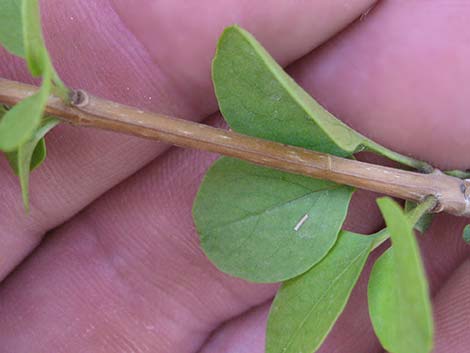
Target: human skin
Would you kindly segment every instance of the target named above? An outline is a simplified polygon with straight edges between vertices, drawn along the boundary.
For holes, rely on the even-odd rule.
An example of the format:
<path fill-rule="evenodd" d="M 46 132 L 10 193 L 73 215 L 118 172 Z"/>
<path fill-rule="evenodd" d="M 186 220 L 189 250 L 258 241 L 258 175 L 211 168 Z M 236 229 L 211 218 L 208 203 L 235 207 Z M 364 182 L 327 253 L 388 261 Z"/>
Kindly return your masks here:
<path fill-rule="evenodd" d="M 0 353 L 71 352 L 146 352 L 263 353 L 265 325 L 269 304 L 278 286 L 253 284 L 229 277 L 215 269 L 200 250 L 191 215 L 192 202 L 203 174 L 216 156 L 204 152 L 176 149 L 160 143 L 99 131 L 61 126 L 48 137 L 49 157 L 44 166 L 32 175 L 30 216 L 23 213 L 19 188 L 3 157 L 0 162 Z M 180 0 L 43 0 L 42 7 L 47 41 L 58 70 L 67 84 L 116 101 L 154 111 L 215 124 L 221 124 L 210 80 L 210 61 L 222 28 L 236 22 L 251 31 L 309 92 L 336 115 L 362 133 L 391 148 L 431 162 L 442 168 L 469 168 L 470 95 L 469 4 L 461 1 L 383 0 L 365 18 L 348 26 L 374 3 L 367 0 L 266 1 L 206 0 L 191 2 Z M 466 352 L 470 343 L 466 330 L 470 320 L 468 251 L 460 236 L 466 220 L 439 214 L 427 235 L 419 238 L 433 296 L 436 324 L 436 353 Z M 320 353 L 382 353 L 368 320 L 366 292 L 369 263 L 346 309 Z M 372 194 L 357 191 L 348 219 L 348 228 L 367 234 L 383 226 Z M 2 52 L 0 56 L 0 77 L 29 81 L 23 63 Z"/>

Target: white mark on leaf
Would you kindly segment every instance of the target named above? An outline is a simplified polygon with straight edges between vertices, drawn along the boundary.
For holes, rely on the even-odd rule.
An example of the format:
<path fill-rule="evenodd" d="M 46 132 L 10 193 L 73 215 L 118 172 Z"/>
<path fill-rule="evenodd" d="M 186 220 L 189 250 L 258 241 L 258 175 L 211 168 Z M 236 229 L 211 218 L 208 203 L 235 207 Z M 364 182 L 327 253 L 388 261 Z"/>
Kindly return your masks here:
<path fill-rule="evenodd" d="M 309 215 L 307 214 L 305 214 L 296 225 L 294 228 L 294 232 L 295 230 L 296 232 L 300 230 L 300 229 L 307 220 L 309 217 Z"/>

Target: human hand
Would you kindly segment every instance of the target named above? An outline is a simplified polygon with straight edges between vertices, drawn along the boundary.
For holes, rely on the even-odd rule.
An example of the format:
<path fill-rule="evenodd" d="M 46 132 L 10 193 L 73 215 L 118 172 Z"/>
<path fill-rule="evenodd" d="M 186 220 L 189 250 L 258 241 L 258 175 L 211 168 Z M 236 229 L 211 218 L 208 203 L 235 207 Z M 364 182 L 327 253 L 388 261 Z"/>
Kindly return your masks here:
<path fill-rule="evenodd" d="M 24 216 L 16 179 L 11 175 L 2 156 L 0 163 L 0 192 L 2 203 L 0 215 L 0 277 L 5 278 L 0 287 L 0 352 L 228 352 L 263 352 L 265 319 L 276 286 L 251 284 L 225 275 L 214 268 L 200 250 L 191 217 L 192 202 L 204 172 L 215 157 L 203 152 L 181 150 L 156 143 L 99 131 L 91 131 L 62 126 L 48 138 L 50 158 L 32 177 L 32 215 Z M 296 79 L 333 113 L 366 135 L 403 153 L 409 153 L 445 168 L 468 168 L 470 157 L 464 151 L 470 122 L 465 115 L 468 105 L 466 79 L 470 74 L 466 44 L 468 4 L 417 0 L 383 1 L 375 10 L 321 48 L 308 53 L 365 11 L 372 4 L 372 0 L 295 2 L 203 1 L 189 3 L 181 1 L 119 0 L 69 1 L 43 0 L 43 13 L 49 45 L 58 68 L 67 84 L 119 102 L 194 120 L 216 112 L 216 104 L 210 81 L 210 63 L 218 36 L 224 27 L 236 22 L 251 31 L 282 64 L 294 63 L 289 69 Z M 469 342 L 463 329 L 469 320 L 465 272 L 469 266 L 460 233 L 465 220 L 440 215 L 421 243 L 433 293 L 437 325 L 436 353 L 465 352 Z M 345 312 L 320 352 L 382 352 L 369 323 L 366 298 L 366 274 L 358 285 Z M 372 194 L 357 192 L 348 225 L 358 232 L 373 232 L 382 226 Z M 25 69 L 5 53 L 1 57 L 0 76 L 27 80 Z M 208 121 L 216 125 L 220 119 L 214 114 Z M 47 238 L 35 249 L 47 232 Z"/>

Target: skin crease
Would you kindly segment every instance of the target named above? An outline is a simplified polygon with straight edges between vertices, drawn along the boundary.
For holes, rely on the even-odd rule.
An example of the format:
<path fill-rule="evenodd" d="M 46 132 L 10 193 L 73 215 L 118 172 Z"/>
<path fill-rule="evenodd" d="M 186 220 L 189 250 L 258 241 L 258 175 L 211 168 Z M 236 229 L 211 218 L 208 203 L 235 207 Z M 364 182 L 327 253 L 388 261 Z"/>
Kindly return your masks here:
<path fill-rule="evenodd" d="M 0 286 L 0 352 L 262 352 L 267 305 L 277 286 L 251 284 L 223 275 L 210 264 L 200 250 L 189 211 L 202 175 L 215 156 L 204 153 L 172 149 L 155 159 L 165 149 L 162 145 L 107 133 L 61 127 L 50 136 L 50 160 L 33 177 L 33 213 L 30 218 L 21 217 L 19 192 L 14 179 L 6 170 L 4 159 L 0 171 L 0 193 L 3 205 L 0 214 L 1 265 L 5 276 L 38 242 L 44 233 L 62 223 Z M 45 25 L 53 55 L 66 82 L 120 102 L 194 119 L 216 111 L 207 68 L 220 28 L 236 21 L 253 31 L 283 64 L 298 59 L 348 23 L 371 4 L 364 1 L 297 1 L 289 9 L 279 1 L 248 6 L 243 2 L 204 2 L 200 7 L 211 11 L 195 17 L 196 10 L 182 1 L 137 1 L 132 9 L 122 1 L 44 1 Z M 468 129 L 466 79 L 470 71 L 464 63 L 469 54 L 465 44 L 469 34 L 461 19 L 470 13 L 470 6 L 458 1 L 384 1 L 363 20 L 290 67 L 293 76 L 333 112 L 365 134 L 393 147 L 448 167 L 468 167 L 465 136 Z M 465 221 L 448 216 L 439 216 L 429 233 L 420 242 L 435 301 L 437 326 L 436 353 L 464 352 L 469 343 L 463 328 L 469 322 L 466 273 L 468 252 L 460 237 Z M 370 262 L 344 314 L 320 351 L 339 353 L 381 352 L 368 322 L 365 291 Z M 359 191 L 347 225 L 357 231 L 370 232 L 380 228 L 380 218 L 370 195 Z M 1 76 L 24 78 L 20 64 L 2 55 Z M 322 32 L 311 22 L 320 17 Z M 216 115 L 208 123 L 220 123 Z"/>

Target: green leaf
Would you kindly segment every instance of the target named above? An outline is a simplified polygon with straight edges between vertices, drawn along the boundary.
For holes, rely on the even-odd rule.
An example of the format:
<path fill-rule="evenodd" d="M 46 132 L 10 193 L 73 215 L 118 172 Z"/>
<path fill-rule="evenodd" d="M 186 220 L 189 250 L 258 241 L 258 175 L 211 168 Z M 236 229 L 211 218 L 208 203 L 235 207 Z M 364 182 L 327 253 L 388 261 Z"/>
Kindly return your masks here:
<path fill-rule="evenodd" d="M 52 64 L 47 50 L 45 44 L 42 33 L 41 20 L 38 0 L 22 0 L 23 22 L 23 30 L 26 59 L 30 71 L 33 76 L 37 76 L 44 75 L 46 70 L 50 70 L 52 74 Z"/>
<path fill-rule="evenodd" d="M 234 159 L 222 158 L 211 167 L 206 176 L 196 199 L 193 211 L 195 223 L 201 238 L 202 247 L 207 255 L 219 269 L 232 275 L 256 282 L 276 282 L 288 279 L 305 272 L 324 257 L 334 244 L 345 218 L 352 193 L 351 188 L 326 181 L 286 173 L 254 165 Z"/>
<path fill-rule="evenodd" d="M 51 83 L 47 72 L 40 90 L 35 94 L 25 99 L 13 107 L 5 114 L 0 123 L 0 150 L 7 152 L 13 152 L 30 139 L 39 125 L 51 90 Z"/>
<path fill-rule="evenodd" d="M 32 171 L 38 168 L 45 160 L 47 156 L 47 150 L 46 143 L 44 138 L 43 138 L 39 140 L 39 141 L 33 152 L 31 159 L 30 167 L 30 171 Z"/>
<path fill-rule="evenodd" d="M 413 226 L 398 205 L 389 198 L 383 198 L 377 201 L 384 216 L 392 241 L 392 248 L 382 255 L 374 266 L 370 277 L 368 293 L 370 314 L 375 331 L 383 347 L 391 353 L 427 353 L 432 350 L 433 342 L 433 326 L 431 304 L 428 286 L 418 246 L 413 234 Z"/>
<path fill-rule="evenodd" d="M 463 238 L 466 243 L 470 243 L 470 225 L 466 225 L 463 232 Z"/>
<path fill-rule="evenodd" d="M 46 157 L 47 151 L 45 141 L 44 139 L 41 139 L 35 148 L 31 157 L 30 170 L 32 171 L 39 167 L 44 161 Z M 17 161 L 18 157 L 18 150 L 14 151 L 5 153 L 12 169 L 15 174 L 19 175 L 18 165 Z"/>
<path fill-rule="evenodd" d="M 40 126 L 29 141 L 18 148 L 15 152 L 7 153 L 7 157 L 12 168 L 19 177 L 22 191 L 22 195 L 25 208 L 27 211 L 29 208 L 29 178 L 30 172 L 41 164 L 44 160 L 46 156 L 46 149 L 44 140 L 44 136 L 51 130 L 58 125 L 59 121 L 58 119 L 48 117 L 43 120 Z"/>
<path fill-rule="evenodd" d="M 349 156 L 366 148 L 416 168 L 424 168 L 425 164 L 393 152 L 375 143 L 349 127 L 323 108 L 288 75 L 284 71 L 250 33 L 237 26 L 233 26 L 226 29 L 220 39 L 213 65 L 213 78 L 215 89 L 221 112 L 233 130 L 244 134 L 341 156 Z"/>
<path fill-rule="evenodd" d="M 31 157 L 31 161 L 30 168 L 28 168 L 32 171 L 40 167 L 44 162 L 46 159 L 47 155 L 46 138 L 41 138 L 38 143 L 34 149 L 33 154 Z M 59 121 L 57 121 L 58 125 Z"/>
<path fill-rule="evenodd" d="M 1 0 L 0 5 L 0 42 L 8 51 L 17 56 L 24 57 L 25 55 L 23 40 L 23 28 L 22 19 L 21 0 Z"/>
<path fill-rule="evenodd" d="M 430 213 L 425 213 L 416 223 L 414 227 L 414 229 L 415 229 L 421 233 L 425 233 L 429 228 L 432 224 L 435 215 Z M 414 202 L 407 200 L 405 203 L 405 213 L 409 213 L 410 212 L 414 209 L 416 208 L 417 204 Z"/>
<path fill-rule="evenodd" d="M 318 264 L 302 275 L 284 283 L 280 289 L 272 305 L 267 328 L 266 353 L 296 353 L 300 352 L 311 353 L 318 349 L 326 337 L 344 308 L 364 266 L 371 249 L 373 238 L 343 231 L 340 235 L 338 242 L 327 256 Z"/>
<path fill-rule="evenodd" d="M 29 146 L 28 145 L 34 144 L 37 139 L 42 135 L 44 136 L 52 129 L 59 124 L 59 120 L 55 118 L 51 117 L 45 117 L 41 123 L 41 125 L 34 135 L 32 139 L 22 146 L 17 150 L 13 152 L 6 153 L 7 158 L 9 161 L 11 167 L 16 175 L 19 175 L 18 160 L 18 151 L 22 150 L 24 151 L 28 150 Z M 39 139 L 36 144 L 31 156 L 30 171 L 33 171 L 39 167 L 45 160 L 47 156 L 47 152 L 46 143 L 44 137 Z"/>
<path fill-rule="evenodd" d="M 22 101 L 3 114 L 0 123 L 0 150 L 4 151 L 15 173 L 19 176 L 25 208 L 29 209 L 29 172 L 39 166 L 44 160 L 46 156 L 46 147 L 44 139 L 44 135 L 58 123 L 56 119 L 46 118 L 41 125 L 41 119 L 54 84 L 55 93 L 65 100 L 68 100 L 68 91 L 54 69 L 43 38 L 39 5 L 38 0 L 4 0 L 0 8 L 0 40 L 7 49 L 16 54 L 25 58 L 32 76 L 42 76 L 42 85 L 38 92 Z"/>

